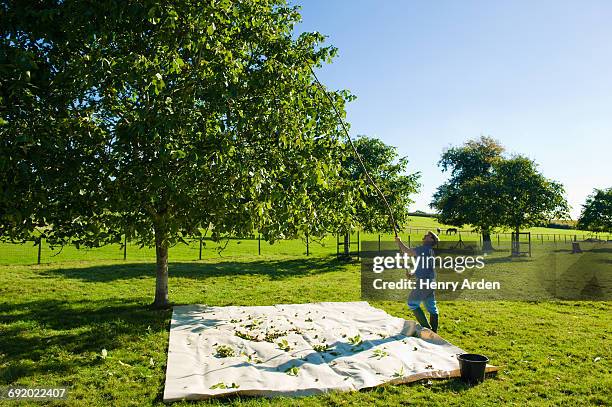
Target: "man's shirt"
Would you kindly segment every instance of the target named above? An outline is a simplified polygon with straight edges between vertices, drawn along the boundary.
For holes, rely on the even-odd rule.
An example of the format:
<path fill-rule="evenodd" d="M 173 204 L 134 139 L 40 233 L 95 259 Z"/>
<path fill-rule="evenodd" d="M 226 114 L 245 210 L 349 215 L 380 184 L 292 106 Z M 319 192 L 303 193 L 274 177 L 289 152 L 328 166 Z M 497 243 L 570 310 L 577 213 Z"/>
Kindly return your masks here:
<path fill-rule="evenodd" d="M 433 258 L 434 254 L 433 247 L 430 245 L 423 245 L 414 248 L 416 257 L 420 259 L 418 264 L 415 270 L 415 275 L 416 279 L 427 279 L 431 280 L 435 279 L 434 263 L 435 263 Z"/>

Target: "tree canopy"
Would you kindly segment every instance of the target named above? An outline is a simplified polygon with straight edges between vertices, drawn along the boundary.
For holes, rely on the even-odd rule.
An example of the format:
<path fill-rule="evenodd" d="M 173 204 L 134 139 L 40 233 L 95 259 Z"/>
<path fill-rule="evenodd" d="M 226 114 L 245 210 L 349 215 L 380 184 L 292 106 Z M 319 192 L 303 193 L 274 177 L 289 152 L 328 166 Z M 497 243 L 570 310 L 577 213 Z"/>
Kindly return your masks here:
<path fill-rule="evenodd" d="M 119 241 L 124 233 L 132 241 L 157 247 L 157 283 L 155 305 L 168 304 L 167 271 L 168 247 L 208 229 L 216 240 L 224 234 L 248 234 L 257 231 L 270 241 L 307 231 L 312 235 L 322 234 L 345 223 L 343 211 L 359 204 L 360 191 L 348 187 L 341 175 L 345 149 L 330 102 L 312 79 L 310 69 L 331 61 L 337 49 L 321 45 L 325 37 L 318 33 L 304 33 L 294 39 L 293 26 L 301 19 L 297 8 L 279 0 L 247 1 L 194 1 L 92 2 L 70 1 L 43 1 L 26 7 L 20 2 L 8 2 L 2 10 L 2 113 L 0 155 L 2 194 L 0 198 L 0 232 L 5 239 L 25 239 L 37 226 L 51 242 L 94 246 Z M 333 102 L 341 113 L 352 96 L 347 91 L 331 92 Z"/>
<path fill-rule="evenodd" d="M 439 164 L 443 170 L 451 172 L 449 180 L 440 186 L 435 193 L 431 206 L 438 211 L 438 219 L 443 223 L 460 227 L 467 224 L 474 226 L 483 233 L 483 242 L 486 249 L 491 248 L 490 231 L 499 227 L 507 227 L 518 231 L 523 227 L 529 227 L 551 219 L 567 217 L 568 209 L 563 187 L 560 183 L 546 178 L 537 170 L 537 163 L 523 156 L 517 155 L 509 157 L 504 155 L 504 147 L 488 136 L 466 142 L 463 146 L 450 148 L 443 153 Z"/>
<path fill-rule="evenodd" d="M 419 181 L 420 173 L 405 174 L 409 163 L 407 157 L 400 157 L 397 152 L 397 148 L 388 145 L 378 139 L 360 135 L 354 141 L 355 148 L 360 155 L 369 174 L 385 196 L 393 212 L 396 221 L 400 227 L 406 224 L 408 217 L 408 207 L 412 202 L 411 195 L 417 192 L 420 186 Z M 362 195 L 360 199 L 361 205 L 355 208 L 354 221 L 364 230 L 369 232 L 380 231 L 393 231 L 387 208 L 375 189 L 366 179 L 363 168 L 353 153 L 349 151 L 344 166 L 348 178 L 355 181 L 362 180 L 365 184 L 366 188 L 360 190 Z"/>
<path fill-rule="evenodd" d="M 473 226 L 482 233 L 485 245 L 490 245 L 490 231 L 500 225 L 499 213 L 501 209 L 501 201 L 495 191 L 495 186 L 491 181 L 494 165 L 503 159 L 504 148 L 495 140 L 489 137 L 481 137 L 477 139 L 467 141 L 463 146 L 450 148 L 444 151 L 438 164 L 444 172 L 451 172 L 448 180 L 437 188 L 430 206 L 436 210 L 438 220 L 442 223 L 459 227 L 467 224 Z"/>
<path fill-rule="evenodd" d="M 598 232 L 612 232 L 612 187 L 605 189 L 594 189 L 593 193 L 587 197 L 586 201 L 582 208 L 582 211 L 577 224 L 578 228 Z"/>
<path fill-rule="evenodd" d="M 569 216 L 569 207 L 564 197 L 565 192 L 562 184 L 544 177 L 537 169 L 537 163 L 523 156 L 518 155 L 499 161 L 494 167 L 493 175 L 491 181 L 495 189 L 494 193 L 500 198 L 501 210 L 499 214 L 501 224 L 514 229 L 517 233 L 521 229 L 549 222 L 553 219 L 563 219 Z"/>

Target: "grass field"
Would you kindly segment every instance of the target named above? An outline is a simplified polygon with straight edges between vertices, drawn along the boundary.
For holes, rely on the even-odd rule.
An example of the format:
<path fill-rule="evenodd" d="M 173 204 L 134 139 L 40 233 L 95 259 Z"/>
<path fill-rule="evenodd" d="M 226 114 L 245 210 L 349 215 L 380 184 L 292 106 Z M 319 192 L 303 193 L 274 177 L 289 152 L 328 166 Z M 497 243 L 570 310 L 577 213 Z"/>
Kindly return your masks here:
<path fill-rule="evenodd" d="M 282 240 L 271 245 L 263 241 L 259 243 L 257 238 L 235 238 L 217 243 L 204 238 L 202 250 L 202 259 L 214 259 L 255 255 L 261 250 L 261 256 L 272 255 L 301 256 L 306 255 L 307 249 L 305 240 Z M 62 263 L 71 262 L 123 260 L 124 251 L 120 245 L 112 245 L 91 249 L 77 249 L 72 246 L 51 248 L 46 243 L 41 246 L 41 263 Z M 29 264 L 37 264 L 38 248 L 31 241 L 23 244 L 0 243 L 0 265 Z M 409 225 L 399 234 L 405 242 L 419 242 L 426 230 L 442 229 L 441 240 L 457 241 L 460 235 L 446 235 L 444 232 L 448 226 L 439 224 L 434 218 L 411 216 Z M 532 233 L 532 245 L 543 244 L 556 241 L 569 243 L 576 236 L 578 240 L 594 236 L 590 232 L 560 229 L 542 228 L 532 228 L 524 230 Z M 200 259 L 200 246 L 198 240 L 191 240 L 188 245 L 179 244 L 170 249 L 170 261 L 191 261 Z M 321 240 L 310 240 L 309 253 L 315 256 L 325 256 L 335 254 L 337 242 L 335 236 L 331 235 Z M 155 261 L 155 248 L 146 247 L 142 248 L 128 241 L 126 255 L 127 261 Z M 493 246 L 510 249 L 510 231 L 501 230 L 492 235 Z M 479 241 L 480 235 L 466 227 L 460 233 L 463 240 Z M 359 237 L 360 241 L 378 241 L 379 234 L 360 233 Z M 392 241 L 394 237 L 390 234 L 382 234 L 380 239 Z M 352 240 L 355 244 L 350 249 L 356 251 L 357 233 L 353 233 Z M 604 240 L 612 237 L 607 235 L 598 235 Z M 221 247 L 225 248 L 219 253 Z"/>
<path fill-rule="evenodd" d="M 149 310 L 155 285 L 154 264 L 146 260 L 127 261 L 79 259 L 78 253 L 66 261 L 39 265 L 0 265 L 0 385 L 35 386 L 69 386 L 69 397 L 65 404 L 89 406 L 161 405 L 171 311 Z M 387 386 L 372 390 L 346 394 L 335 393 L 298 399 L 233 398 L 202 403 L 253 406 L 281 405 L 332 406 L 356 405 L 494 405 L 506 403 L 521 405 L 611 405 L 612 381 L 612 303 L 579 301 L 527 302 L 509 301 L 441 301 L 441 336 L 467 351 L 489 355 L 493 364 L 500 366 L 500 374 L 471 389 L 458 380 L 438 380 L 401 386 Z M 277 245 L 265 245 L 266 251 L 260 256 L 242 252 L 237 244 L 221 258 L 214 252 L 201 261 L 185 261 L 171 251 L 170 278 L 170 300 L 177 304 L 201 303 L 215 305 L 261 305 L 326 301 L 352 301 L 360 299 L 359 263 L 344 264 L 322 251 L 308 257 L 303 255 L 298 242 L 292 242 L 295 254 L 289 255 Z M 397 317 L 410 318 L 403 302 L 371 302 Z M 102 349 L 107 349 L 108 357 L 102 358 Z"/>

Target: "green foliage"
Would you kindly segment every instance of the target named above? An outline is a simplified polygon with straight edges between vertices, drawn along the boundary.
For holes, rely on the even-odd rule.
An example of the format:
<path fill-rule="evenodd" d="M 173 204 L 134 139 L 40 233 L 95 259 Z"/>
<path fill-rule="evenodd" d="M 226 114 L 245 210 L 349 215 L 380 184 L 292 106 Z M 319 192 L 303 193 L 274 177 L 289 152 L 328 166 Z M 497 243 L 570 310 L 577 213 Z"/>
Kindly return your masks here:
<path fill-rule="evenodd" d="M 210 387 L 210 389 L 230 389 L 239 388 L 240 386 L 235 383 L 231 383 L 231 385 L 228 385 L 223 382 L 218 382 L 220 383 L 215 384 Z"/>
<path fill-rule="evenodd" d="M 330 345 L 328 344 L 322 343 L 324 344 L 317 344 L 313 345 L 313 350 L 315 350 L 317 352 L 322 353 L 327 351 L 330 349 Z"/>
<path fill-rule="evenodd" d="M 483 137 L 467 142 L 464 146 L 452 148 L 443 154 L 440 164 L 443 170 L 451 170 L 451 177 L 447 182 L 440 186 L 434 195 L 432 206 L 439 211 L 438 219 L 443 223 L 459 226 L 469 224 L 486 233 L 496 227 L 509 227 L 515 229 L 526 228 L 548 222 L 552 219 L 562 219 L 567 217 L 569 209 L 564 196 L 564 188 L 560 183 L 546 178 L 537 170 L 537 164 L 528 158 L 518 155 L 508 158 L 503 156 L 503 147 L 493 139 Z"/>
<path fill-rule="evenodd" d="M 491 181 L 496 191 L 496 195 L 500 198 L 501 208 L 499 215 L 501 224 L 516 229 L 534 226 L 555 219 L 568 217 L 569 208 L 564 197 L 564 188 L 560 183 L 547 179 L 537 171 L 537 163 L 523 156 L 515 156 L 496 163 Z"/>
<path fill-rule="evenodd" d="M 541 226 L 553 229 L 561 229 L 570 230 L 575 228 L 575 223 L 569 223 L 571 222 L 566 223 L 560 222 L 555 222 L 553 221 Z"/>
<path fill-rule="evenodd" d="M 612 232 L 612 188 L 605 189 L 594 189 L 593 193 L 588 197 L 583 207 L 578 223 L 578 228 L 599 232 Z"/>
<path fill-rule="evenodd" d="M 363 341 L 360 335 L 358 334 L 353 337 L 349 337 L 348 340 L 349 343 L 356 346 L 361 345 Z"/>
<path fill-rule="evenodd" d="M 287 340 L 285 339 L 280 340 L 282 341 L 277 342 L 277 344 L 278 348 L 286 352 L 287 352 L 292 349 L 291 348 Z"/>
<path fill-rule="evenodd" d="M 387 351 L 385 350 L 383 350 L 387 348 L 383 348 L 383 349 L 377 349 L 373 350 L 371 358 L 372 357 L 374 357 L 378 359 L 379 360 L 389 355 Z"/>
<path fill-rule="evenodd" d="M 87 199 L 77 199 L 74 210 L 85 230 L 67 229 L 69 221 L 60 213 L 66 208 L 58 208 L 48 238 L 73 238 L 78 233 L 84 244 L 96 244 L 105 237 L 104 230 L 127 232 L 129 237 L 147 245 L 154 243 L 153 231 L 158 231 L 160 241 L 173 245 L 185 234 L 197 234 L 201 228 L 210 228 L 215 236 L 260 231 L 267 241 L 297 234 L 306 222 L 314 236 L 334 222 L 333 213 L 326 213 L 324 201 L 337 196 L 331 193 L 340 168 L 341 136 L 336 130 L 336 119 L 320 89 L 312 83 L 309 67 L 327 61 L 336 53 L 332 47 L 317 47 L 324 37 L 316 33 L 305 33 L 293 41 L 291 28 L 300 19 L 296 9 L 281 2 L 263 1 L 209 3 L 173 2 L 163 8 L 152 2 L 137 5 L 118 2 L 93 7 L 87 2 L 59 3 L 32 15 L 36 19 L 51 18 L 67 35 L 57 38 L 49 32 L 26 26 L 50 47 L 48 51 L 41 50 L 41 58 L 51 58 L 51 64 L 65 67 L 57 76 L 79 83 L 71 87 L 63 83 L 54 90 L 65 97 L 57 102 L 70 118 L 78 114 L 89 126 L 84 129 L 71 122 L 66 129 L 47 123 L 53 144 L 64 133 L 70 133 L 83 144 L 73 145 L 71 136 L 65 145 L 54 147 L 52 153 L 76 155 L 75 162 L 53 161 L 55 167 L 41 172 L 40 190 L 63 206 L 71 194 L 83 193 Z M 24 165 L 50 160 L 50 145 L 42 145 L 39 152 L 25 148 Z M 58 183 L 67 184 L 69 191 L 56 191 L 45 185 L 49 171 L 58 172 Z M 20 127 L 36 146 L 39 137 L 29 125 Z M 19 51 L 37 46 L 31 40 L 8 47 Z M 22 216 L 45 224 L 38 211 L 28 211 Z M 77 178 L 72 170 L 85 172 L 91 165 L 92 184 L 86 184 L 87 172 Z M 331 94 L 341 111 L 347 94 Z M 26 17 L 17 10 L 8 9 L 17 24 Z M 88 213 L 81 206 L 88 200 L 96 204 Z M 98 136 L 91 141 L 85 133 L 90 129 Z M 48 69 L 45 73 L 52 83 L 56 78 Z M 65 106 L 69 101 L 81 103 L 73 108 Z M 8 116 L 11 125 L 16 118 Z"/>
<path fill-rule="evenodd" d="M 402 227 L 408 222 L 408 207 L 413 201 L 409 197 L 418 191 L 420 185 L 418 181 L 420 177 L 420 172 L 405 175 L 408 165 L 407 157 L 399 157 L 395 147 L 387 145 L 380 140 L 360 135 L 354 141 L 355 147 L 361 157 L 366 168 L 385 196 L 393 212 L 396 222 Z M 389 217 L 388 210 L 380 196 L 375 189 L 368 181 L 364 173 L 363 168 L 352 151 L 348 150 L 344 168 L 348 179 L 358 182 L 361 187 L 357 200 L 362 203 L 353 207 L 351 211 L 344 211 L 347 215 L 346 225 L 353 226 L 359 225 L 362 230 L 369 232 L 380 231 L 389 232 L 393 230 Z M 348 183 L 349 188 L 354 188 L 354 183 Z"/>
<path fill-rule="evenodd" d="M 124 233 L 130 241 L 157 248 L 159 278 L 164 279 L 167 248 L 205 230 L 217 241 L 225 234 L 243 236 L 258 232 L 269 242 L 306 233 L 317 237 L 346 224 L 346 213 L 354 213 L 361 196 L 342 179 L 345 147 L 332 106 L 321 89 L 314 83 L 310 69 L 331 61 L 337 49 L 321 46 L 325 36 L 315 32 L 293 36 L 294 25 L 301 19 L 297 8 L 281 0 L 229 2 L 159 1 L 129 2 L 114 0 L 101 3 L 83 1 L 45 2 L 33 9 L 12 2 L 2 8 L 2 116 L 0 152 L 0 235 L 5 239 L 24 240 L 36 229 L 51 243 L 96 246 L 120 241 Z M 335 108 L 344 113 L 344 104 L 353 97 L 346 91 L 330 92 Z"/>
<path fill-rule="evenodd" d="M 481 137 L 476 140 L 470 140 L 460 147 L 452 147 L 444 152 L 438 164 L 444 172 L 450 171 L 450 178 L 435 191 L 431 205 L 438 213 L 437 219 L 442 223 L 461 227 L 466 224 L 472 225 L 479 230 L 486 231 L 500 225 L 498 217 L 501 201 L 495 192 L 495 187 L 490 181 L 494 164 L 502 160 L 503 147 L 494 139 L 487 137 Z"/>
<path fill-rule="evenodd" d="M 403 378 L 406 374 L 406 373 L 403 366 L 400 366 L 400 369 L 396 370 L 393 374 L 393 377 L 396 378 Z"/>
<path fill-rule="evenodd" d="M 215 355 L 220 358 L 232 357 L 236 355 L 234 349 L 230 346 L 224 345 L 220 345 L 215 348 L 215 352 L 216 351 Z"/>
<path fill-rule="evenodd" d="M 295 366 L 293 366 L 291 367 L 286 369 L 285 372 L 288 375 L 293 376 L 297 376 L 299 373 L 300 368 Z"/>

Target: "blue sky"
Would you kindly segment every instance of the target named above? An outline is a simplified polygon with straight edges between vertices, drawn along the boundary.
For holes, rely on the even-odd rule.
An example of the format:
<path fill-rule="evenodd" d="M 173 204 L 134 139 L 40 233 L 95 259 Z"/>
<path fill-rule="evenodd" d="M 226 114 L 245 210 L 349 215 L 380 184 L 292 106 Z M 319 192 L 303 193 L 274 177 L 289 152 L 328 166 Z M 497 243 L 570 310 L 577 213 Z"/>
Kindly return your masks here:
<path fill-rule="evenodd" d="M 358 97 L 347 108 L 347 119 L 351 126 L 351 135 L 364 134 L 377 137 L 394 146 L 410 160 L 410 172 L 421 171 L 423 185 L 411 209 L 427 210 L 433 191 L 447 178 L 436 165 L 444 148 L 485 134 L 500 140 L 509 152 L 523 154 L 535 160 L 543 175 L 564 183 L 574 219 L 579 213 L 583 202 L 592 189 L 612 186 L 612 15 L 612 1 L 578 1 L 452 1 L 422 2 L 410 1 L 302 0 L 291 3 L 301 5 L 303 21 L 297 31 L 318 31 L 328 36 L 327 43 L 339 48 L 339 56 L 317 73 L 323 83 L 334 89 L 348 89 Z"/>

